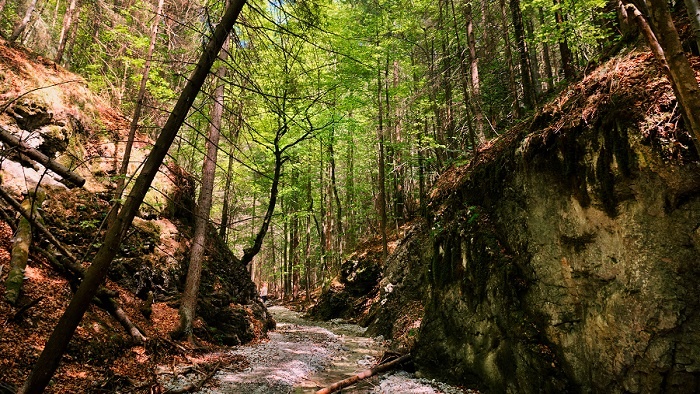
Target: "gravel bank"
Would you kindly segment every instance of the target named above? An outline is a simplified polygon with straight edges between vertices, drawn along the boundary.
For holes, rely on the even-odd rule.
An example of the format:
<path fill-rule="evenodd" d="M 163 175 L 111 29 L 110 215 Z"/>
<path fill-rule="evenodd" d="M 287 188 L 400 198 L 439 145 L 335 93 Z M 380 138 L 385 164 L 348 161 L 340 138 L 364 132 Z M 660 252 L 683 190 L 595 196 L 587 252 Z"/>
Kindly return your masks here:
<path fill-rule="evenodd" d="M 241 355 L 249 361 L 249 367 L 241 372 L 231 372 L 222 367 L 199 393 L 235 393 L 260 394 L 313 393 L 321 387 L 353 375 L 372 366 L 383 353 L 383 345 L 380 340 L 362 337 L 363 329 L 355 325 L 306 321 L 296 313 L 280 306 L 273 306 L 268 308 L 277 321 L 277 330 L 269 333 L 269 341 L 249 346 L 242 346 L 229 351 L 233 355 Z M 371 378 L 355 386 L 345 389 L 342 393 L 404 393 L 431 394 L 435 393 L 460 394 L 465 391 L 437 382 L 417 378 L 401 370 L 381 376 Z M 187 383 L 182 379 L 168 388 Z"/>

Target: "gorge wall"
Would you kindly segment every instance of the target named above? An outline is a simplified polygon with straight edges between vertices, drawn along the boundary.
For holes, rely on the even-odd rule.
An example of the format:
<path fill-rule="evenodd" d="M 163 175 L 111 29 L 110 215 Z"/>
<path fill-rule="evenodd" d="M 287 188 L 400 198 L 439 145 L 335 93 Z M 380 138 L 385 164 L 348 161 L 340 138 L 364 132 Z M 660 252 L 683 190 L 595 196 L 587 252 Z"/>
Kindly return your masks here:
<path fill-rule="evenodd" d="M 700 180 L 697 157 L 684 130 L 671 90 L 647 54 L 631 52 L 612 61 L 570 88 L 533 118 L 483 150 L 469 165 L 447 171 L 433 190 L 430 216 L 411 231 L 389 259 L 380 287 L 380 295 L 367 323 L 372 333 L 396 334 L 397 308 L 387 307 L 400 300 L 414 300 L 425 307 L 412 350 L 420 373 L 499 392 L 696 392 L 700 387 Z"/>

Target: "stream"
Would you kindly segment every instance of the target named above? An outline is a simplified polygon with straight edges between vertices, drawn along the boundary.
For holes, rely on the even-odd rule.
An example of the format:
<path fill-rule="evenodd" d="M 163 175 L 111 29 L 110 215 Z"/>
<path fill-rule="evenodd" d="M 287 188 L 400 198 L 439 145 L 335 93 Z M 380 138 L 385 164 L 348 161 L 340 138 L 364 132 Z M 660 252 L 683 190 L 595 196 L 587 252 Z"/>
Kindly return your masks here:
<path fill-rule="evenodd" d="M 243 371 L 229 371 L 225 368 L 220 369 L 199 393 L 235 393 L 260 394 L 314 393 L 321 388 L 373 367 L 386 349 L 381 338 L 369 338 L 362 336 L 364 329 L 356 325 L 336 322 L 321 322 L 305 320 L 299 314 L 281 306 L 270 306 L 269 310 L 277 322 L 277 330 L 268 333 L 269 340 L 255 344 L 236 347 L 228 352 L 233 355 L 244 356 L 249 362 L 249 367 Z M 399 370 L 368 378 L 353 386 L 343 389 L 341 393 L 404 393 L 427 394 L 440 393 L 453 394 L 470 392 L 435 381 L 417 378 L 412 374 Z"/>

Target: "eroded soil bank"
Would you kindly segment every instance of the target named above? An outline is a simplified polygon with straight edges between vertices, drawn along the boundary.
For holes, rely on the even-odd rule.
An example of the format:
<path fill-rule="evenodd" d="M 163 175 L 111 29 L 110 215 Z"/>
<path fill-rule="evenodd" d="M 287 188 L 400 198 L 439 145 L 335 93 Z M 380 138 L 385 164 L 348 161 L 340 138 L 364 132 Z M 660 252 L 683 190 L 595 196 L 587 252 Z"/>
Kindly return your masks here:
<path fill-rule="evenodd" d="M 364 329 L 356 325 L 333 322 L 312 322 L 301 318 L 299 314 L 279 305 L 268 308 L 277 321 L 277 330 L 269 333 L 269 340 L 248 346 L 242 346 L 230 351 L 235 360 L 243 356 L 250 364 L 244 371 L 235 371 L 222 366 L 198 393 L 245 393 L 249 394 L 302 393 L 312 393 L 325 386 L 356 374 L 361 371 L 372 367 L 382 355 L 386 345 L 381 338 L 363 338 Z M 341 392 L 346 393 L 442 393 L 453 394 L 471 392 L 437 382 L 418 378 L 404 371 L 396 371 L 368 379 Z M 158 377 L 163 386 L 169 389 L 175 389 L 201 378 L 194 370 L 176 377 L 171 373 L 174 368 L 163 368 Z"/>

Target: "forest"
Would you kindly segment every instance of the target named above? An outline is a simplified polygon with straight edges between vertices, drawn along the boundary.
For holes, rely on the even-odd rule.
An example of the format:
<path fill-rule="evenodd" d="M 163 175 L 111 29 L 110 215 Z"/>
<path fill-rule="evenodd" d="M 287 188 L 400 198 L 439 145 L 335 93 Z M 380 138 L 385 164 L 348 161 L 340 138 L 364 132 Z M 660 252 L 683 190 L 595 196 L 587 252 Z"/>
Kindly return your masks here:
<path fill-rule="evenodd" d="M 700 149 L 700 3 L 696 0 L 357 0 L 0 0 L 1 277 L 2 285 L 0 392 L 201 392 L 241 392 L 247 389 L 222 383 L 221 368 L 254 369 L 252 355 L 207 356 L 249 342 L 262 343 L 301 322 L 288 309 L 325 321 L 355 323 L 392 342 L 386 354 L 412 354 L 407 370 L 456 385 L 424 391 L 400 386 L 357 392 L 579 392 L 692 392 L 700 387 L 700 348 L 691 344 L 700 334 L 697 275 L 692 263 L 700 246 L 698 153 Z M 162 380 L 161 365 L 195 365 L 171 376 L 199 375 L 189 386 Z M 600 360 L 598 353 L 622 348 L 633 356 Z M 291 392 L 293 385 L 259 392 Z"/>

